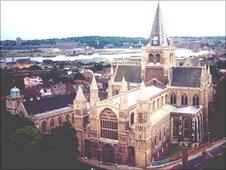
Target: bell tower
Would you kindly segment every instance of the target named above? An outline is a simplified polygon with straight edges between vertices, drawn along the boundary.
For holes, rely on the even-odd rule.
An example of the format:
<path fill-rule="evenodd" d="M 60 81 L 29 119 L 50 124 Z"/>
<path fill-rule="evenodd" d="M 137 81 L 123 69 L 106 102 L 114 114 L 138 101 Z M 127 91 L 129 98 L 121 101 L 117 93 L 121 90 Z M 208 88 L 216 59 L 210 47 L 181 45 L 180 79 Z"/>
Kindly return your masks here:
<path fill-rule="evenodd" d="M 154 79 L 156 79 L 160 81 L 164 84 L 168 84 L 168 79 L 167 77 L 169 68 L 175 65 L 175 48 L 172 42 L 169 38 L 165 33 L 162 18 L 160 7 L 160 6 L 159 2 L 158 4 L 154 20 L 152 27 L 151 34 L 149 38 L 148 43 L 145 47 L 142 48 L 142 59 L 141 63 L 142 67 L 142 71 L 141 76 L 144 82 L 148 83 Z"/>

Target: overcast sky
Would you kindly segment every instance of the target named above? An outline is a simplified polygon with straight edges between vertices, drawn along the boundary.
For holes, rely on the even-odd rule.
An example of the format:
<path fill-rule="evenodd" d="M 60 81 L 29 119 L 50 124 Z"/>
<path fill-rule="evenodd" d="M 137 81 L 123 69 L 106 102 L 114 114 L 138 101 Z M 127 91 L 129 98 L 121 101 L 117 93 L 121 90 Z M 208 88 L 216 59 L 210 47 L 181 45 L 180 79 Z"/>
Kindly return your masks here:
<path fill-rule="evenodd" d="M 59 38 L 77 36 L 86 36 L 90 35 L 109 36 L 145 37 L 145 38 L 149 37 L 153 20 L 157 5 L 157 1 L 101 1 L 46 1 L 1 1 L 1 40 L 10 39 L 16 39 L 16 37 L 20 37 L 23 39 L 34 39 Z M 225 1 L 162 1 L 160 4 L 166 31 L 169 36 L 202 36 L 225 35 Z"/>

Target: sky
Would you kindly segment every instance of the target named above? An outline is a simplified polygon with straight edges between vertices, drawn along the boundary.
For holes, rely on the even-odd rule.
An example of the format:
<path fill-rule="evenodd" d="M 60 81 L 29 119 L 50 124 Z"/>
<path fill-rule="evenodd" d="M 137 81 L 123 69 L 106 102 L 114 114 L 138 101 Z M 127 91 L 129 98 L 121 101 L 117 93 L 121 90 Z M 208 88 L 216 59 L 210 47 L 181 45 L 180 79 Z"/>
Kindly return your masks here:
<path fill-rule="evenodd" d="M 18 36 L 25 40 L 30 39 L 62 38 L 78 36 L 88 36 L 92 35 L 103 36 L 114 36 L 137 37 L 142 37 L 147 38 L 150 36 L 152 24 L 157 6 L 158 1 L 1 1 L 1 40 L 7 40 L 5 39 L 15 40 Z M 164 25 L 166 32 L 169 36 L 225 36 L 225 1 L 161 1 L 160 6 L 162 13 Z"/>

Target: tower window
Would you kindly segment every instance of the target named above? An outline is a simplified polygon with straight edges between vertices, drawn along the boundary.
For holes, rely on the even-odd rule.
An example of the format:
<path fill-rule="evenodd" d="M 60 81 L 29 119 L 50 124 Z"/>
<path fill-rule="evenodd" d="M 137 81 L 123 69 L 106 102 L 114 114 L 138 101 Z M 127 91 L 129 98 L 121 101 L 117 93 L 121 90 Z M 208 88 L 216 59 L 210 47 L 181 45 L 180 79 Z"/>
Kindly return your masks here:
<path fill-rule="evenodd" d="M 176 97 L 175 93 L 172 93 L 171 95 L 170 102 L 172 105 L 176 105 Z"/>
<path fill-rule="evenodd" d="M 197 94 L 196 93 L 194 97 L 193 95 L 193 106 L 199 106 L 199 98 Z"/>
<path fill-rule="evenodd" d="M 154 63 L 155 59 L 154 60 L 154 55 L 153 54 L 149 54 L 149 63 Z"/>
<path fill-rule="evenodd" d="M 188 98 L 186 94 L 183 94 L 182 97 L 181 101 L 182 99 L 182 105 L 184 106 L 188 105 Z"/>
<path fill-rule="evenodd" d="M 157 54 L 156 57 L 156 62 L 159 63 L 160 63 L 161 57 L 160 59 L 160 54 Z"/>

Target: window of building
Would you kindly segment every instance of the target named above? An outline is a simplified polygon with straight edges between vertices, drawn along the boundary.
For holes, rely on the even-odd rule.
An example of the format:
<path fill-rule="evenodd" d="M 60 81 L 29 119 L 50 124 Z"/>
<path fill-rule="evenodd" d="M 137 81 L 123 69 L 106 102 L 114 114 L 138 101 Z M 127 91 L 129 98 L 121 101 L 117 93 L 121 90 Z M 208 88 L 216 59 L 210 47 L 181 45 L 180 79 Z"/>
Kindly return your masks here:
<path fill-rule="evenodd" d="M 160 58 L 161 60 L 160 55 L 161 54 L 157 54 L 156 57 L 156 62 L 159 63 L 160 63 Z"/>
<path fill-rule="evenodd" d="M 59 127 L 60 126 L 62 125 L 62 117 L 59 117 L 58 120 Z"/>
<path fill-rule="evenodd" d="M 161 106 L 165 105 L 164 104 L 163 95 L 161 98 Z"/>
<path fill-rule="evenodd" d="M 42 133 L 46 133 L 47 129 L 47 125 L 46 121 L 43 121 L 42 124 Z"/>
<path fill-rule="evenodd" d="M 68 113 L 66 116 L 66 122 L 70 122 L 70 115 Z"/>
<path fill-rule="evenodd" d="M 182 104 L 183 106 L 187 106 L 188 104 L 188 98 L 186 94 L 183 94 L 181 100 L 182 100 Z"/>
<path fill-rule="evenodd" d="M 169 103 L 166 101 L 168 101 L 168 97 L 166 93 L 165 98 L 165 104 Z"/>
<path fill-rule="evenodd" d="M 176 105 L 176 97 L 175 93 L 172 93 L 171 96 L 170 100 L 170 104 L 175 105 Z"/>
<path fill-rule="evenodd" d="M 196 93 L 194 97 L 193 95 L 193 106 L 197 106 L 195 107 L 199 106 L 199 98 L 197 94 Z"/>
<path fill-rule="evenodd" d="M 50 128 L 54 128 L 54 119 L 51 119 L 50 124 Z"/>
<path fill-rule="evenodd" d="M 154 100 L 152 106 L 153 104 L 153 111 L 155 111 L 155 102 Z"/>
<path fill-rule="evenodd" d="M 153 54 L 149 54 L 149 63 L 153 63 L 155 59 L 154 60 L 154 55 Z"/>
<path fill-rule="evenodd" d="M 118 140 L 118 125 L 117 118 L 114 112 L 110 109 L 105 109 L 101 112 L 100 117 L 101 133 L 101 137 L 104 138 Z"/>
<path fill-rule="evenodd" d="M 130 123 L 131 125 L 134 124 L 134 113 L 132 112 L 130 116 Z"/>

